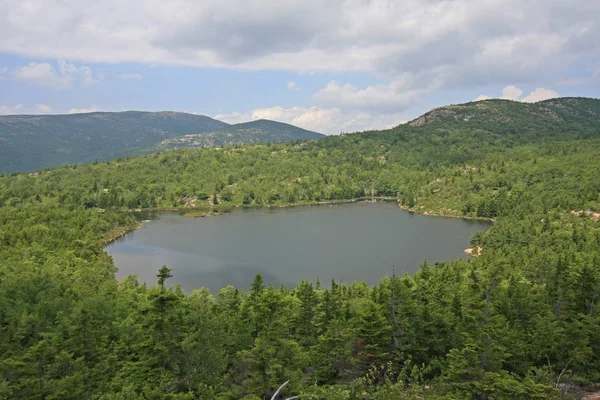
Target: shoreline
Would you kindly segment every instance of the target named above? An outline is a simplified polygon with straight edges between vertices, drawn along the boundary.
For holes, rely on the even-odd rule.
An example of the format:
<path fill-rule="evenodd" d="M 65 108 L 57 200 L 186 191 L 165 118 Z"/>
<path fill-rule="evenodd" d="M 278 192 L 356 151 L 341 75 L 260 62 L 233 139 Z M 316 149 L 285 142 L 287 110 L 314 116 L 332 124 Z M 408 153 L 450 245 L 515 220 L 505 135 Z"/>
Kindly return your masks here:
<path fill-rule="evenodd" d="M 394 197 L 377 196 L 379 197 L 362 197 L 351 199 L 334 200 L 317 202 L 303 202 L 279 204 L 252 204 L 248 205 L 238 204 L 209 206 L 211 205 L 192 207 L 171 207 L 163 208 L 157 207 L 136 209 L 116 210 L 118 211 L 132 213 L 155 212 L 189 212 L 211 210 L 218 210 L 222 209 L 226 212 L 238 208 L 280 208 L 297 207 L 319 205 L 339 204 L 352 203 L 364 201 L 399 201 Z"/>
<path fill-rule="evenodd" d="M 217 216 L 224 215 L 235 209 L 285 208 L 319 206 L 324 205 L 346 204 L 364 202 L 390 202 L 395 201 L 398 208 L 409 213 L 435 217 L 455 218 L 468 220 L 494 222 L 492 218 L 483 218 L 432 213 L 418 209 L 411 208 L 401 205 L 398 198 L 392 197 L 379 196 L 377 197 L 363 197 L 352 199 L 333 200 L 329 201 L 279 204 L 226 205 L 222 207 L 216 206 L 187 207 L 151 208 L 121 210 L 121 212 L 133 213 L 156 212 L 178 212 L 186 217 L 195 218 L 205 215 L 192 215 L 197 214 L 210 213 L 210 216 Z M 104 245 L 104 247 L 122 238 L 127 234 L 141 228 L 148 220 L 144 220 L 133 226 L 125 227 L 114 234 L 110 235 Z"/>
<path fill-rule="evenodd" d="M 422 211 L 417 209 L 411 208 L 398 204 L 398 207 L 403 210 L 412 213 L 427 216 L 438 217 L 453 218 L 469 220 L 477 221 L 494 222 L 494 218 L 478 217 L 474 217 L 462 215 L 458 215 L 440 214 L 427 211 Z"/>
<path fill-rule="evenodd" d="M 185 216 L 192 218 L 198 218 L 202 215 L 190 215 L 196 213 L 209 213 L 213 216 L 225 215 L 235 209 L 284 208 L 338 204 L 356 203 L 357 202 L 373 200 L 386 201 L 397 201 L 397 199 L 389 197 L 378 197 L 366 198 L 361 198 L 341 200 L 337 200 L 322 202 L 309 202 L 299 203 L 259 205 L 255 204 L 251 205 L 229 205 L 221 207 L 217 206 L 188 207 L 150 208 L 137 209 L 117 210 L 117 211 L 129 213 L 168 212 L 177 212 Z M 140 228 L 147 222 L 152 220 L 142 220 L 134 226 L 123 227 L 109 236 L 103 245 L 105 247 L 122 238 L 127 234 L 132 232 Z"/>
<path fill-rule="evenodd" d="M 118 240 L 122 238 L 127 234 L 136 230 L 142 227 L 144 223 L 145 222 L 139 222 L 134 226 L 122 227 L 124 228 L 118 230 L 113 234 L 108 237 L 103 246 L 104 247 L 105 247 Z"/>

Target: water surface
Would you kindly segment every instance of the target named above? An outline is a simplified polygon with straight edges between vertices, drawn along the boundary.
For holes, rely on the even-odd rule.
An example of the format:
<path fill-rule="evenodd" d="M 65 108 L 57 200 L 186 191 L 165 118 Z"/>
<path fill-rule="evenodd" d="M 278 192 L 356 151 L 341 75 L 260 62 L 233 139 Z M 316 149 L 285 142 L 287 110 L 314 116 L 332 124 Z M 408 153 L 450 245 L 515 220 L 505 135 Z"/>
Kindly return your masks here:
<path fill-rule="evenodd" d="M 394 269 L 397 275 L 416 272 L 425 258 L 432 262 L 465 257 L 463 252 L 475 232 L 487 229 L 488 225 L 481 222 L 450 218 L 433 217 L 414 214 L 401 210 L 392 202 L 380 202 L 285 208 L 237 209 L 226 215 L 202 218 L 189 218 L 176 213 L 163 212 L 154 214 L 152 220 L 139 229 L 110 244 L 106 249 L 119 269 L 118 279 L 136 273 L 142 281 L 155 284 L 157 270 L 163 265 L 173 268 L 174 277 L 168 282 L 173 285 L 179 283 L 187 292 L 200 287 L 207 287 L 214 293 L 228 284 L 247 289 L 256 274 L 261 273 L 267 283 L 285 283 L 292 286 L 303 279 L 314 282 L 319 278 L 325 285 L 333 279 L 347 282 L 364 280 L 372 284 L 378 283 L 382 277 L 391 275 Z"/>

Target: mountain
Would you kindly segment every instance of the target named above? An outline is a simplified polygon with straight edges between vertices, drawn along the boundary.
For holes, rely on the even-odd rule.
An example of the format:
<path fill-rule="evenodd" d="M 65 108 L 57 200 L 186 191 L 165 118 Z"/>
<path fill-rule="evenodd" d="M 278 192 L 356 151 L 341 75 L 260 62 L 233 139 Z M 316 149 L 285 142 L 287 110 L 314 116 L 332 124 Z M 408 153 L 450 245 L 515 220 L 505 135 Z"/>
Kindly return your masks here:
<path fill-rule="evenodd" d="M 138 154 L 145 149 L 150 148 L 165 139 L 191 132 L 207 132 L 227 127 L 227 124 L 205 116 L 174 112 L 151 112 L 128 111 L 124 112 L 100 112 L 66 115 L 20 115 L 0 117 L 0 173 L 19 171 L 31 171 L 49 167 L 99 160 L 111 159 Z"/>
<path fill-rule="evenodd" d="M 600 377 L 600 224 L 597 220 L 600 209 L 600 100 L 567 98 L 531 104 L 494 100 L 442 107 L 393 129 L 334 136 L 308 142 L 242 146 L 224 149 L 176 150 L 111 162 L 94 163 L 0 177 L 0 398 L 26 399 L 57 398 L 191 398 L 248 399 L 269 398 L 286 381 L 285 396 L 322 399 L 576 399 L 596 390 Z M 186 294 L 168 278 L 186 279 L 185 271 L 164 265 L 162 257 L 138 267 L 158 271 L 158 285 L 143 284 L 136 275 L 116 281 L 114 260 L 102 251 L 106 243 L 137 227 L 147 214 L 123 211 L 140 208 L 179 209 L 198 207 L 198 214 L 210 214 L 240 207 L 268 207 L 343 201 L 375 196 L 396 200 L 400 207 L 418 213 L 490 220 L 488 231 L 475 233 L 470 242 L 473 257 L 438 261 L 435 248 L 414 275 L 398 276 L 392 271 L 377 284 L 323 280 L 323 284 L 301 281 L 294 287 L 267 284 L 259 273 L 249 288 L 224 287 L 215 297 L 202 288 Z M 272 253 L 291 257 L 303 250 L 300 243 L 272 242 Z M 372 262 L 392 269 L 395 260 L 383 258 L 378 248 L 365 248 Z M 376 227 L 358 221 L 352 233 L 363 236 Z M 172 225 L 152 240 L 171 240 Z M 404 238 L 397 234 L 381 245 L 390 246 Z M 311 271 L 322 267 L 318 261 L 305 265 Z M 265 240 L 244 229 L 249 240 Z M 428 240 L 416 225 L 412 234 Z M 423 224 L 434 217 L 413 217 Z M 214 229 L 223 229 L 215 216 Z"/>
<path fill-rule="evenodd" d="M 532 134 L 537 137 L 554 138 L 559 138 L 565 134 L 564 127 L 571 127 L 570 131 L 577 130 L 584 126 L 592 129 L 587 130 L 587 134 L 593 134 L 595 129 L 600 129 L 600 103 L 599 99 L 567 97 L 532 103 L 525 103 L 498 99 L 478 101 L 464 104 L 447 106 L 434 109 L 406 124 L 412 127 L 425 127 L 429 130 L 458 128 L 463 129 L 488 131 L 525 141 Z"/>
<path fill-rule="evenodd" d="M 227 126 L 214 131 L 204 133 L 190 134 L 178 137 L 166 139 L 157 146 L 158 150 L 190 148 L 216 147 L 237 144 L 251 144 L 271 142 L 291 142 L 299 140 L 312 140 L 321 138 L 325 136 L 321 134 L 303 129 L 289 124 L 262 119 L 254 121 Z"/>
<path fill-rule="evenodd" d="M 403 164 L 424 168 L 463 162 L 474 159 L 488 153 L 528 144 L 547 143 L 559 141 L 587 139 L 600 137 L 600 100 L 587 98 L 559 98 L 531 104 L 507 100 L 486 100 L 457 105 L 450 105 L 434 109 L 412 121 L 385 131 L 360 133 L 356 135 L 348 135 L 354 140 L 364 136 L 363 146 L 373 147 L 373 142 L 384 142 L 384 146 L 394 145 L 397 156 L 403 158 Z M 339 142 L 328 140 L 331 145 L 339 146 Z"/>

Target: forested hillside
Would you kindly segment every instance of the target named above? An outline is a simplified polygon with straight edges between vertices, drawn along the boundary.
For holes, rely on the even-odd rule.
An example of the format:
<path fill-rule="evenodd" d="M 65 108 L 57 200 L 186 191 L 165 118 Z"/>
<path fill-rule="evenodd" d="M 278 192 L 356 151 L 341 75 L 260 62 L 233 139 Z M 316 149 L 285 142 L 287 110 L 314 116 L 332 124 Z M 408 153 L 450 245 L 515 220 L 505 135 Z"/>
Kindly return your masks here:
<path fill-rule="evenodd" d="M 531 104 L 493 100 L 437 109 L 412 122 L 387 131 L 352 134 L 309 142 L 172 151 L 148 156 L 47 170 L 38 173 L 0 176 L 0 398 L 205 399 L 268 399 L 283 382 L 290 380 L 282 392 L 285 398 L 297 395 L 321 399 L 522 399 L 581 398 L 581 393 L 567 392 L 600 383 L 600 226 L 596 213 L 600 211 L 600 100 L 567 98 Z M 368 196 L 395 197 L 403 208 L 434 214 L 494 219 L 491 229 L 472 238 L 473 247 L 482 249 L 476 258 L 427 264 L 413 276 L 382 278 L 380 285 L 300 282 L 294 287 L 266 287 L 258 275 L 251 288 L 224 287 L 214 298 L 205 288 L 186 294 L 167 282 L 176 271 L 165 267 L 158 271 L 159 285 L 150 288 L 131 277 L 117 283 L 111 259 L 101 250 L 110 238 L 138 224 L 130 209 L 280 205 L 353 199 Z"/>
<path fill-rule="evenodd" d="M 173 112 L 150 112 L 128 111 L 116 113 L 100 112 L 66 115 L 28 115 L 0 116 L 0 173 L 30 171 L 34 171 L 38 169 L 135 155 L 154 146 L 162 140 L 187 133 L 206 132 L 226 127 L 227 124 L 205 116 Z"/>
<path fill-rule="evenodd" d="M 212 147 L 229 146 L 237 144 L 248 144 L 290 142 L 302 140 L 314 140 L 324 137 L 324 135 L 287 124 L 268 120 L 258 120 L 254 121 L 232 125 L 211 132 L 203 133 L 195 133 L 164 140 L 155 149 L 162 150 Z"/>

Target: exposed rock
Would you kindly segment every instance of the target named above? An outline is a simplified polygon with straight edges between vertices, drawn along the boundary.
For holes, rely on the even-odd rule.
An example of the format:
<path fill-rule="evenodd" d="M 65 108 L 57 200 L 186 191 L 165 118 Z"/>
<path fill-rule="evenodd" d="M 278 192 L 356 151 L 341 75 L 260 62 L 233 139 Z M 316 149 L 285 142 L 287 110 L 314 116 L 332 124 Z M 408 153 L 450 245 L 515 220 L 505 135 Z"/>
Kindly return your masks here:
<path fill-rule="evenodd" d="M 157 146 L 157 150 L 179 149 L 186 148 L 199 148 L 223 146 L 229 146 L 239 144 L 253 144 L 283 142 L 290 142 L 300 140 L 312 140 L 324 137 L 324 135 L 287 124 L 274 121 L 261 120 L 238 124 L 225 127 L 213 131 L 194 134 L 189 134 L 164 140 Z M 273 156 L 278 152 L 272 152 Z"/>
<path fill-rule="evenodd" d="M 584 210 L 578 211 L 572 210 L 571 213 L 578 216 L 583 215 L 585 215 L 589 217 L 596 222 L 600 221 L 600 213 L 591 210 L 583 211 Z"/>
<path fill-rule="evenodd" d="M 465 254 L 475 257 L 476 257 L 480 256 L 483 250 L 483 248 L 479 247 L 475 248 L 468 248 L 464 250 Z"/>

